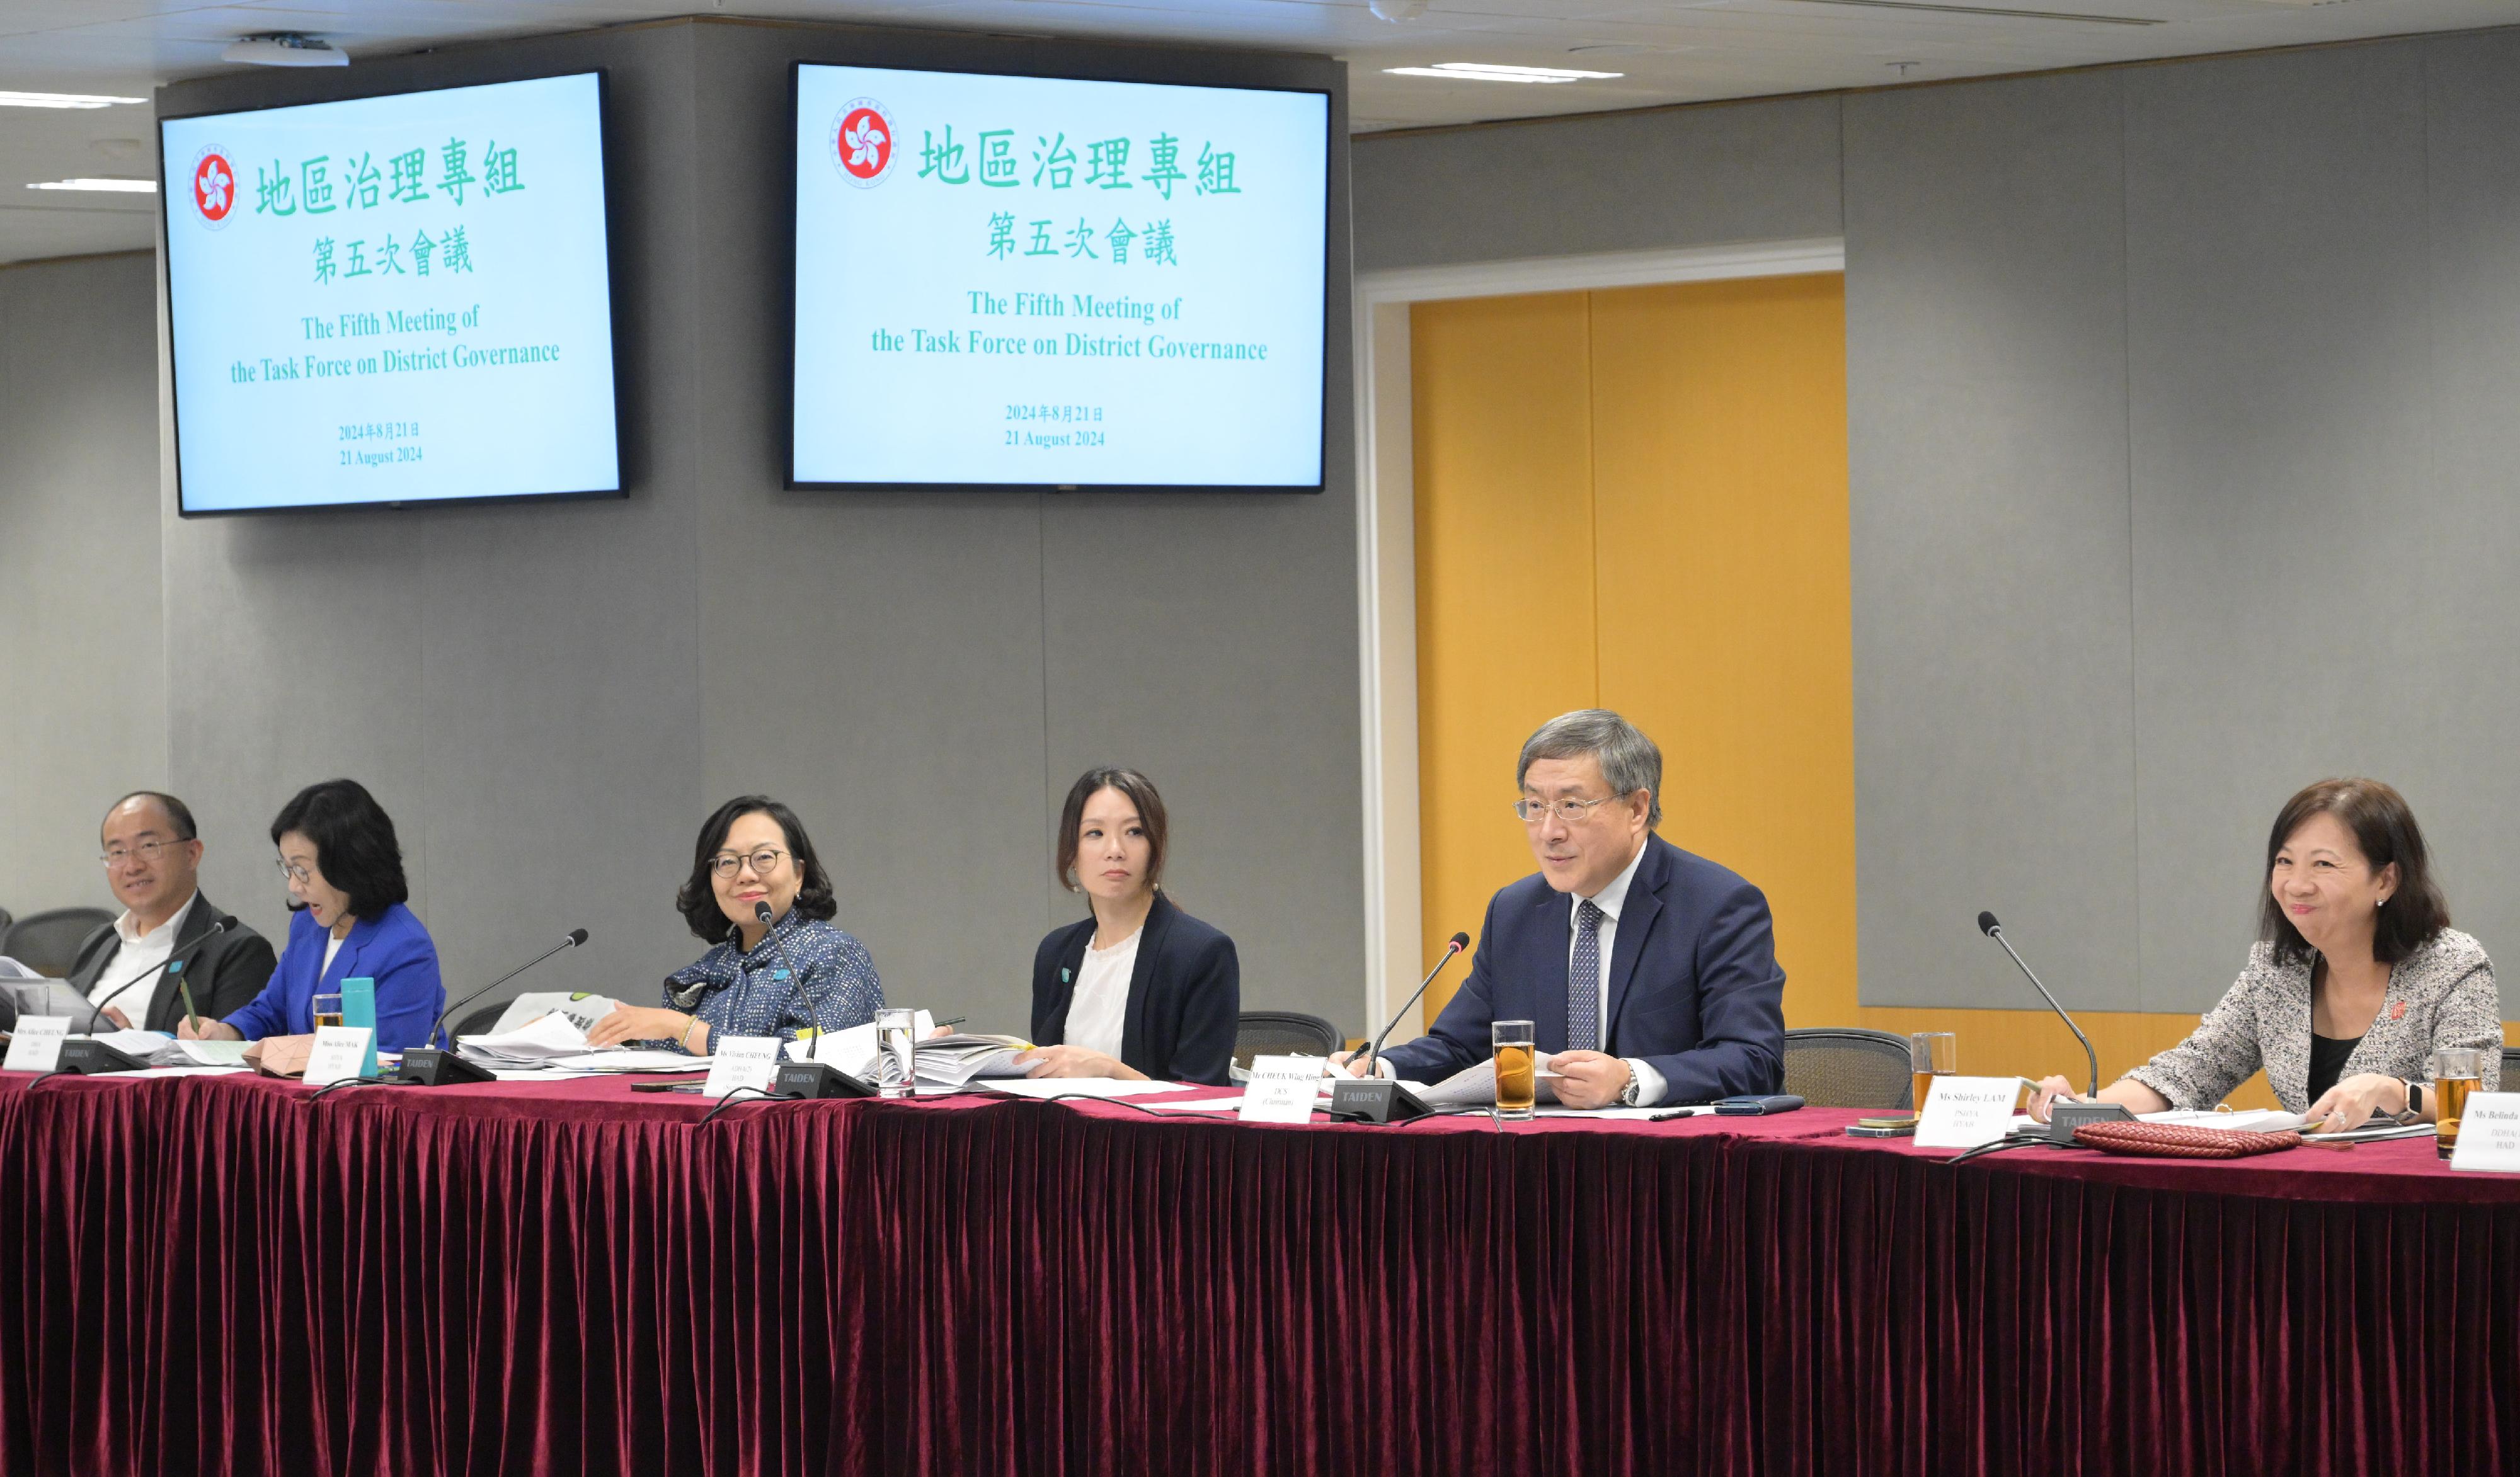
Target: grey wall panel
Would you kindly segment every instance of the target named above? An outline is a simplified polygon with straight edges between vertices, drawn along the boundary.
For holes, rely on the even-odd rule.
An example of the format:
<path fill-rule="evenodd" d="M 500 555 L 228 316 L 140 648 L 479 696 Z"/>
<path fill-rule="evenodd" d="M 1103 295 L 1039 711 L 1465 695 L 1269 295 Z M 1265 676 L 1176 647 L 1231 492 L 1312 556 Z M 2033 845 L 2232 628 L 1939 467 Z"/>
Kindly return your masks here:
<path fill-rule="evenodd" d="M 2137 936 L 2129 586 L 2120 73 L 2097 73 L 2010 84 L 1875 94 L 1847 100 L 1848 351 L 1861 989 L 1867 1005 L 2024 1004 L 2028 987 L 1973 925 L 1979 909 L 1997 911 L 2061 996 L 2079 1007 L 2134 1008 Z"/>
<path fill-rule="evenodd" d="M 112 905 L 97 855 L 97 824 L 118 794 L 166 782 L 165 681 L 155 439 L 143 429 L 155 423 L 154 252 L 33 263 L 0 270 L 0 907 L 20 916 L 55 907 Z"/>
<path fill-rule="evenodd" d="M 2456 773 L 2410 771 L 2408 777 L 2456 921 L 2504 961 L 2520 959 L 2520 879 L 2511 865 L 2507 837 L 2520 810 L 2520 767 L 2509 759 L 2509 737 L 2520 732 L 2520 611 L 2514 611 L 2510 577 L 2520 561 L 2520 36 L 2506 33 L 2438 41 L 2424 45 L 2430 296 L 2428 330 L 2436 362 L 2428 389 L 2433 479 L 2417 493 L 2450 504 L 2461 516 L 2456 532 L 2420 550 L 2408 580 L 2426 606 L 2422 624 L 2391 632 L 2398 649 L 2444 679 L 2398 715 L 2414 740 L 2458 756 Z M 2516 997 L 2505 985 L 2506 1018 Z"/>
<path fill-rule="evenodd" d="M 1841 229 L 1838 98 L 1813 97 L 1363 138 L 1354 146 L 1357 269 L 1369 270 L 1839 235 Z"/>
<path fill-rule="evenodd" d="M 2432 472 L 2422 47 L 2344 49 L 2130 71 L 2127 215 L 2135 532 L 2138 843 L 2144 997 L 2150 1009 L 2201 1008 L 2229 985 L 2251 937 L 2266 829 L 2280 802 L 2303 783 L 2341 772 L 2389 776 L 2442 825 L 2466 807 L 2467 778 L 2501 764 L 2499 738 L 2437 723 L 2445 699 L 2474 675 L 2441 658 L 2439 636 L 2470 619 L 2510 618 L 2507 597 L 2439 589 L 2435 551 L 2510 517 L 2508 500 L 2440 484 Z"/>
<path fill-rule="evenodd" d="M 416 912 L 429 918 L 426 836 L 428 726 L 422 639 L 425 570 L 417 530 L 390 513 L 325 514 L 279 519 L 177 520 L 170 512 L 165 521 L 170 787 L 194 808 L 206 846 L 202 886 L 214 900 L 280 945 L 287 931 L 286 896 L 267 827 L 290 796 L 310 782 L 343 776 L 360 780 L 397 822 Z"/>

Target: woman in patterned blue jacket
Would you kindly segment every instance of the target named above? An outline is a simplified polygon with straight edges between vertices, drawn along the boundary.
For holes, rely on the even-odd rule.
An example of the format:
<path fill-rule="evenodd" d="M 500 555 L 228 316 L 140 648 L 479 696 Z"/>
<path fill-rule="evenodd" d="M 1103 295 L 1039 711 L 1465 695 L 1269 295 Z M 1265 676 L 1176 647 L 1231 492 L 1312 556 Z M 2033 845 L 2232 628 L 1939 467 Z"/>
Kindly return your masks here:
<path fill-rule="evenodd" d="M 764 795 L 744 795 L 725 803 L 707 820 L 698 836 L 692 873 L 678 895 L 678 905 L 696 936 L 713 946 L 698 961 L 665 978 L 663 1007 L 619 1007 L 597 1022 L 588 1039 L 597 1047 L 638 1042 L 705 1056 L 716 1034 L 792 1040 L 807 1030 L 835 1031 L 871 1022 L 884 1001 L 872 958 L 860 942 L 829 921 L 837 911 L 832 888 L 798 819 L 787 806 Z M 766 905 L 772 923 L 760 920 Z"/>

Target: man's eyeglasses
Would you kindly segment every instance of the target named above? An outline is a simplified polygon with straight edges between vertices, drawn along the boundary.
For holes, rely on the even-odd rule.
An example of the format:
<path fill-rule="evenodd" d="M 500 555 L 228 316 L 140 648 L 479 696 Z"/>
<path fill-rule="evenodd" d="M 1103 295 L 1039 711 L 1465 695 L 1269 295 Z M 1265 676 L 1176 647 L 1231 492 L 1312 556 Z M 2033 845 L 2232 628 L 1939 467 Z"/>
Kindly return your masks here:
<path fill-rule="evenodd" d="M 1553 800 L 1525 799 L 1514 802 L 1513 809 L 1516 816 L 1527 824 L 1537 824 L 1552 813 L 1567 825 L 1579 825 L 1589 818 L 1597 807 L 1624 797 L 1618 794 L 1591 800 L 1564 798 Z"/>
<path fill-rule="evenodd" d="M 764 847 L 747 854 L 718 853 L 710 859 L 708 866 L 713 875 L 720 878 L 732 877 L 747 864 L 756 876 L 767 877 L 777 869 L 780 859 L 788 853 L 776 848 Z"/>
<path fill-rule="evenodd" d="M 185 840 L 171 840 L 156 839 L 141 842 L 129 847 L 109 847 L 101 854 L 100 861 L 109 869 L 118 867 L 133 859 L 155 865 L 164 852 L 190 844 Z"/>

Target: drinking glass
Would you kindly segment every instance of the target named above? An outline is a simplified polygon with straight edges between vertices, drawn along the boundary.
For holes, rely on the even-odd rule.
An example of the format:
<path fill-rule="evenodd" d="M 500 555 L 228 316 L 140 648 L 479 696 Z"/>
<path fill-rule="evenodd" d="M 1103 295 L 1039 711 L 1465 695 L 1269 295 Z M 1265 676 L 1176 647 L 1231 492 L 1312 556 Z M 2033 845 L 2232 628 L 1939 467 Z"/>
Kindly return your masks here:
<path fill-rule="evenodd" d="M 1957 1075 L 1957 1036 L 1951 1032 L 1912 1032 L 1909 1039 L 1912 1072 L 1913 1081 L 1912 1111 L 1920 1115 L 1934 1077 Z"/>
<path fill-rule="evenodd" d="M 1529 1020 L 1498 1020 L 1491 1025 L 1496 1078 L 1495 1121 L 1528 1122 L 1534 1118 L 1536 1105 L 1536 1060 L 1534 1023 Z"/>
<path fill-rule="evenodd" d="M 317 1030 L 330 1026 L 340 1026 L 344 1024 L 342 996 L 336 992 L 314 994 L 311 1001 L 313 1028 Z"/>
<path fill-rule="evenodd" d="M 2482 1058 L 2477 1049 L 2444 1048 L 2436 1050 L 2431 1055 L 2432 1089 L 2438 1098 L 2438 1130 L 2437 1152 L 2446 1159 L 2454 1151 L 2464 1105 L 2468 1095 L 2480 1085 Z"/>
<path fill-rule="evenodd" d="M 888 1099 L 913 1096 L 915 1082 L 916 1039 L 916 1011 L 910 1008 L 884 1007 L 876 1012 L 878 1047 L 878 1085 L 880 1096 Z"/>

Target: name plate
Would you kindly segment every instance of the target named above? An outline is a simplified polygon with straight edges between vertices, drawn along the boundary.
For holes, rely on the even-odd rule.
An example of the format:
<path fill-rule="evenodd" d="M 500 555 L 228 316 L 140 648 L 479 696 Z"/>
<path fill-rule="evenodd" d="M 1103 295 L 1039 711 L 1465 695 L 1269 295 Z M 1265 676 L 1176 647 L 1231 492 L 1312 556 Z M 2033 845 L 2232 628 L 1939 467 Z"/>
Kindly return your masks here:
<path fill-rule="evenodd" d="M 2459 1132 L 2450 1163 L 2451 1169 L 2520 1174 L 2520 1093 L 2472 1093 L 2465 1100 L 2459 1119 Z"/>
<path fill-rule="evenodd" d="M 4 1060 L 0 1060 L 0 1070 L 39 1072 L 48 1072 L 56 1069 L 70 1021 L 68 1017 L 22 1016 L 18 1020 Z"/>
<path fill-rule="evenodd" d="M 713 1033 L 710 1042 L 712 1062 L 701 1092 L 705 1097 L 722 1097 L 742 1088 L 767 1093 L 779 1065 L 781 1043 L 774 1037 L 719 1036 Z"/>
<path fill-rule="evenodd" d="M 314 1042 L 307 1058 L 302 1081 L 317 1087 L 373 1074 L 373 1027 L 343 1025 L 319 1027 L 314 1034 Z"/>
<path fill-rule="evenodd" d="M 2002 1138 L 2008 1131 L 2022 1095 L 2023 1081 L 2017 1077 L 1978 1077 L 1945 1076 L 1934 1079 L 1919 1116 L 1913 1142 L 1922 1147 L 1971 1148 Z"/>
<path fill-rule="evenodd" d="M 1238 1113 L 1240 1122 L 1310 1123 L 1325 1071 L 1326 1058 L 1304 1055 L 1255 1055 Z"/>

